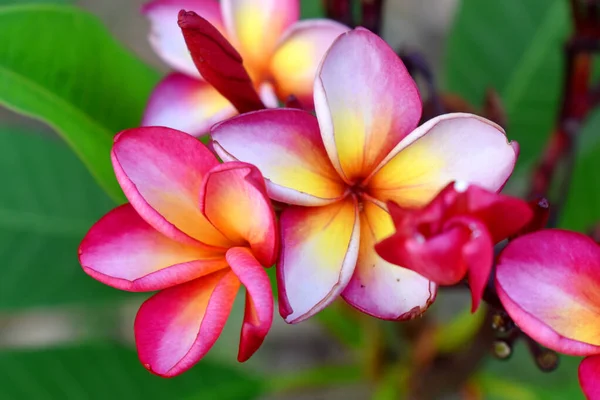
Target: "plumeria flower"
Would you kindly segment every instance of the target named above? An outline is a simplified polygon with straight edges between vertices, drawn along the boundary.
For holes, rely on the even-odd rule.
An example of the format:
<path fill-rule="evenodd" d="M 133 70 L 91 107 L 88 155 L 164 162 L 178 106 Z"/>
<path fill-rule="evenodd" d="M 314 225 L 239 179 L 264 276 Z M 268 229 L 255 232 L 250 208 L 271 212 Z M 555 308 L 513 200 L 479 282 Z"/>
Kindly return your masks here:
<path fill-rule="evenodd" d="M 264 110 L 237 116 L 211 128 L 214 149 L 224 161 L 247 161 L 257 166 L 265 176 L 269 196 L 274 200 L 290 204 L 281 214 L 282 253 L 277 267 L 280 311 L 287 322 L 299 322 L 320 311 L 340 295 L 354 307 L 376 317 L 393 320 L 407 319 L 422 313 L 435 298 L 437 287 L 433 282 L 410 270 L 388 263 L 377 255 L 373 245 L 394 233 L 394 227 L 385 203 L 391 200 L 402 206 L 424 206 L 450 181 L 459 180 L 473 183 L 493 191 L 501 188 L 513 170 L 517 155 L 515 146 L 508 143 L 504 131 L 494 123 L 473 115 L 455 114 L 441 116 L 417 128 L 421 115 L 421 100 L 416 86 L 400 59 L 382 39 L 365 29 L 359 28 L 340 36 L 325 55 L 315 80 L 314 93 L 316 117 L 306 111 L 287 109 Z"/>
<path fill-rule="evenodd" d="M 79 251 L 79 258 L 85 272 L 102 283 L 127 291 L 160 291 L 142 304 L 135 321 L 135 338 L 140 360 L 151 372 L 163 376 L 174 376 L 190 368 L 208 352 L 222 331 L 240 286 L 246 286 L 246 306 L 238 356 L 238 360 L 245 361 L 257 350 L 271 326 L 273 314 L 273 300 L 269 279 L 262 266 L 271 266 L 276 260 L 278 249 L 278 237 L 274 215 L 261 174 L 254 166 L 243 163 L 219 164 L 214 155 L 199 141 L 185 133 L 166 128 L 150 127 L 127 130 L 116 136 L 112 152 L 112 160 L 117 178 L 130 203 L 112 210 L 92 227 L 82 242 Z"/>
<path fill-rule="evenodd" d="M 495 244 L 515 234 L 525 227 L 532 218 L 533 213 L 528 203 L 520 199 L 498 194 L 464 182 L 452 182 L 447 186 L 426 206 L 422 208 L 401 207 L 392 202 L 387 205 L 396 229 L 394 234 L 376 245 L 376 251 L 385 260 L 412 270 L 440 285 L 455 285 L 467 276 L 472 295 L 472 311 L 476 310 L 486 287 L 493 264 Z"/>
<path fill-rule="evenodd" d="M 182 10 L 193 11 L 208 21 L 233 45 L 244 61 L 244 65 L 258 93 L 267 106 L 276 107 L 279 100 L 284 101 L 293 94 L 306 108 L 312 108 L 312 86 L 316 70 L 322 57 L 335 38 L 349 29 L 339 23 L 324 19 L 298 21 L 300 8 L 299 0 L 224 0 L 220 3 L 216 0 L 155 0 L 146 4 L 141 11 L 151 22 L 150 42 L 157 54 L 175 71 L 162 80 L 151 95 L 143 120 L 143 125 L 169 126 L 198 136 L 206 133 L 211 125 L 236 114 L 236 110 L 230 102 L 201 77 L 193 62 L 178 23 L 178 13 Z"/>
<path fill-rule="evenodd" d="M 579 377 L 582 388 L 589 400 L 600 400 L 600 246 L 590 238 L 579 233 L 555 229 L 549 229 L 528 234 L 513 240 L 499 256 L 496 273 L 496 286 L 499 298 L 510 316 L 522 331 L 541 344 L 551 349 L 565 354 L 577 356 L 586 356 L 579 368 Z"/>

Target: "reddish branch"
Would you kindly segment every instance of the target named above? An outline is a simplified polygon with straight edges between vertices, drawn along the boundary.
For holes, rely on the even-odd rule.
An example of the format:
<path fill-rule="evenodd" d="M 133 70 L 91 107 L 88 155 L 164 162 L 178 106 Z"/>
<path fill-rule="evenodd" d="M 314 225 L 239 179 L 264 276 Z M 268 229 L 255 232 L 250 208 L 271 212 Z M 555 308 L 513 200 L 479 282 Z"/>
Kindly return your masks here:
<path fill-rule="evenodd" d="M 351 27 L 361 26 L 366 28 L 377 34 L 380 34 L 382 21 L 383 0 L 360 0 L 361 8 L 361 18 L 355 21 L 353 10 L 353 4 L 357 0 L 323 0 L 326 14 L 328 18 L 335 20 Z"/>
<path fill-rule="evenodd" d="M 548 197 L 551 185 L 560 166 L 564 166 L 564 174 L 558 186 L 559 190 L 557 198 L 551 202 L 554 206 L 549 222 L 551 226 L 555 225 L 558 216 L 567 197 L 574 162 L 577 137 L 581 124 L 589 112 L 600 97 L 600 90 L 591 87 L 591 76 L 592 54 L 600 52 L 600 0 L 570 0 L 575 30 L 565 49 L 566 65 L 562 104 L 557 124 L 539 164 L 534 172 L 530 198 Z"/>

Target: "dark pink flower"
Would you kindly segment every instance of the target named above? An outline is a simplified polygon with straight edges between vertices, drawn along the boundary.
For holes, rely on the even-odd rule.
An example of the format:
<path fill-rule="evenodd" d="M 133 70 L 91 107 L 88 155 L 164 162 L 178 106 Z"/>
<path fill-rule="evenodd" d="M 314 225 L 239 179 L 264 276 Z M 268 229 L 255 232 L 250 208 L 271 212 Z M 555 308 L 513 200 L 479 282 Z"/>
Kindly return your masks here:
<path fill-rule="evenodd" d="M 273 299 L 269 280 L 263 266 L 270 266 L 277 260 L 278 238 L 274 214 L 267 195 L 263 177 L 254 166 L 240 162 L 220 164 L 212 153 L 199 141 L 183 132 L 156 127 L 131 129 L 116 135 L 112 153 L 112 159 L 117 178 L 130 202 L 111 211 L 92 227 L 80 245 L 79 258 L 84 271 L 97 280 L 115 288 L 131 291 L 159 291 L 141 306 L 135 321 L 135 338 L 140 360 L 153 373 L 164 376 L 174 376 L 190 368 L 208 352 L 222 331 L 240 286 L 246 286 L 246 307 L 238 357 L 241 362 L 247 360 L 261 344 L 271 325 L 273 316 Z"/>

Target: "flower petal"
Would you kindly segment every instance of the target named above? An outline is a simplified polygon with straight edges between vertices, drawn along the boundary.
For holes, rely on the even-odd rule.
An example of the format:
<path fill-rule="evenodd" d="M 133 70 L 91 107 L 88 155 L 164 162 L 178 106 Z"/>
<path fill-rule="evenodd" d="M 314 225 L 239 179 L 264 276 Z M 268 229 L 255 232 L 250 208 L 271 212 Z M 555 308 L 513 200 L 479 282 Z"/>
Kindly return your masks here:
<path fill-rule="evenodd" d="M 600 247 L 585 235 L 574 232 L 553 229 L 539 231 L 519 237 L 511 242 L 499 256 L 496 273 L 496 286 L 500 299 L 510 316 L 524 332 L 543 345 L 554 350 L 570 355 L 586 355 L 600 353 Z"/>
<path fill-rule="evenodd" d="M 243 362 L 249 359 L 261 345 L 272 324 L 273 316 L 273 296 L 269 278 L 263 268 L 255 258 L 250 250 L 246 248 L 236 247 L 228 250 L 226 255 L 227 261 L 235 273 L 247 290 L 245 309 L 244 322 L 242 327 L 240 345 L 238 356 L 238 361 Z"/>
<path fill-rule="evenodd" d="M 201 136 L 207 133 L 213 124 L 229 118 L 237 113 L 232 104 L 207 82 L 178 73 L 172 73 L 166 77 L 156 86 L 151 95 L 145 111 L 142 123 L 143 126 L 164 126 L 182 131 L 195 136 Z"/>
<path fill-rule="evenodd" d="M 178 23 L 181 28 L 186 43 L 194 63 L 204 79 L 233 104 L 237 110 L 241 113 L 262 109 L 264 105 L 255 89 L 254 85 L 243 64 L 243 60 L 236 50 L 219 31 L 206 20 L 193 12 L 181 10 L 178 19 Z"/>
<path fill-rule="evenodd" d="M 328 158 L 322 143 L 316 118 L 305 111 L 289 109 L 259 111 L 238 116 L 214 126 L 211 130 L 215 151 L 225 161 L 238 160 L 251 163 L 257 166 L 267 181 L 267 187 L 270 197 L 275 200 L 291 204 L 308 206 L 323 205 L 339 200 L 346 190 L 346 186 L 337 173 Z"/>
<path fill-rule="evenodd" d="M 580 365 L 579 370 L 579 379 L 583 392 L 588 400 L 600 400 L 600 356 L 592 356 L 584 359 Z"/>
<path fill-rule="evenodd" d="M 185 243 L 194 244 L 198 241 L 211 245 L 229 247 L 230 242 L 219 233 L 201 213 L 198 202 L 203 178 L 212 167 L 218 165 L 216 158 L 201 142 L 185 133 L 164 127 L 144 127 L 126 130 L 116 136 L 111 155 L 117 179 L 130 202 L 143 219 L 160 232 L 173 239 Z"/>
<path fill-rule="evenodd" d="M 488 190 L 499 191 L 513 171 L 516 160 L 516 154 L 512 145 L 508 143 L 504 131 L 497 125 L 483 118 L 468 114 L 446 114 L 428 121 L 410 134 L 386 157 L 368 182 L 368 190 L 371 195 L 382 202 L 393 201 L 402 206 L 421 206 L 427 203 L 445 186 L 452 180 L 462 181 L 480 186 Z"/>
<path fill-rule="evenodd" d="M 143 220 L 130 204 L 125 204 L 109 212 L 92 227 L 83 240 L 79 249 L 79 258 L 84 271 L 98 281 L 119 289 L 131 291 L 147 291 L 158 290 L 189 281 L 223 268 L 227 267 L 224 251 L 203 245 L 189 245 L 177 242 L 161 234 Z"/>
<path fill-rule="evenodd" d="M 182 9 L 193 11 L 200 15 L 207 20 L 223 34 L 224 29 L 219 2 L 215 0 L 155 0 L 147 3 L 142 7 L 142 12 L 149 20 L 151 24 L 151 31 L 149 37 L 150 43 L 156 53 L 173 69 L 199 79 L 200 75 L 193 62 L 186 45 L 180 28 L 177 24 L 178 13 Z"/>
<path fill-rule="evenodd" d="M 253 165 L 239 162 L 230 162 L 215 167 L 207 175 L 202 188 L 201 197 L 201 209 L 211 223 L 233 243 L 243 246 L 249 244 L 255 256 L 262 265 L 269 267 L 276 261 L 278 250 L 278 235 L 273 208 L 267 195 L 264 180 L 257 168 Z"/>
<path fill-rule="evenodd" d="M 198 279 L 161 291 L 143 303 L 136 317 L 134 327 L 136 344 L 140 361 L 150 372 L 167 377 L 175 376 L 189 369 L 207 353 L 217 340 L 227 320 L 241 282 L 229 268 Z"/>
<path fill-rule="evenodd" d="M 221 4 L 224 22 L 230 39 L 236 48 L 242 55 L 253 79 L 259 80 L 259 76 L 267 70 L 269 61 L 283 32 L 292 24 L 299 19 L 300 5 L 298 0 L 222 0 Z"/>
<path fill-rule="evenodd" d="M 314 88 L 315 107 L 326 149 L 334 165 L 346 180 L 354 184 L 357 179 L 366 178 L 396 144 L 416 127 L 421 115 L 421 102 L 417 87 L 400 59 L 390 47 L 378 36 L 362 28 L 358 28 L 342 35 L 335 41 L 327 53 L 320 67 Z"/>
<path fill-rule="evenodd" d="M 437 292 L 437 285 L 413 271 L 388 263 L 376 254 L 374 246 L 376 242 L 390 235 L 394 229 L 390 215 L 378 206 L 369 201 L 363 201 L 363 210 L 360 215 L 361 219 L 360 248 L 357 265 L 351 280 L 342 295 L 347 302 L 356 308 L 368 314 L 382 319 L 393 320 L 402 320 L 411 319 L 422 314 L 434 300 Z"/>
<path fill-rule="evenodd" d="M 313 88 L 317 70 L 323 57 L 336 38 L 350 29 L 346 26 L 327 19 L 304 20 L 293 24 L 280 41 L 271 61 L 270 68 L 270 73 L 275 82 L 279 99 L 286 99 L 294 95 L 306 109 L 314 109 L 313 96 Z"/>
<path fill-rule="evenodd" d="M 292 206 L 284 210 L 281 215 L 282 253 L 277 267 L 280 313 L 288 323 L 295 323 L 307 319 L 330 304 L 343 290 L 350 279 L 356 265 L 359 243 L 359 221 L 357 205 L 354 199 L 349 198 L 324 207 L 302 207 Z"/>

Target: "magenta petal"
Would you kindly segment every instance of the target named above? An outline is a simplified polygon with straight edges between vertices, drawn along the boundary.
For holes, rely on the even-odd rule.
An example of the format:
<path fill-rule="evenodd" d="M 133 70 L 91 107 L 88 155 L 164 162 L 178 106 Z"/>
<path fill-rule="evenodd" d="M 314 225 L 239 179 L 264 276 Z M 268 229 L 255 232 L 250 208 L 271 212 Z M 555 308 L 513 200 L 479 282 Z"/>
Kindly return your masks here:
<path fill-rule="evenodd" d="M 236 114 L 236 110 L 227 99 L 226 99 L 207 82 L 178 73 L 172 73 L 167 76 L 154 88 L 146 108 L 142 122 L 142 126 L 163 126 L 179 130 L 194 136 L 206 135 L 212 125 Z"/>
<path fill-rule="evenodd" d="M 584 359 L 580 365 L 579 370 L 579 379 L 582 389 L 588 400 L 600 400 L 600 356 L 592 356 Z"/>
<path fill-rule="evenodd" d="M 263 268 L 254 257 L 249 249 L 245 248 L 237 247 L 228 250 L 226 257 L 230 266 L 247 290 L 245 309 L 244 322 L 242 327 L 240 345 L 238 356 L 238 361 L 243 362 L 249 359 L 261 345 L 271 326 L 273 318 L 273 296 L 269 278 Z"/>
<path fill-rule="evenodd" d="M 145 291 L 158 290 L 189 281 L 223 268 L 227 267 L 223 250 L 209 247 L 201 244 L 189 245 L 177 242 L 161 234 L 141 218 L 130 204 L 125 204 L 111 211 L 93 226 L 83 240 L 79 249 L 79 258 L 84 271 L 98 281 L 119 289 L 131 291 Z"/>
<path fill-rule="evenodd" d="M 496 287 L 501 301 L 509 315 L 524 332 L 543 345 L 559 352 L 572 355 L 587 355 L 600 353 L 600 247 L 588 237 L 579 233 L 555 229 L 539 231 L 519 237 L 511 242 L 499 256 L 496 271 Z"/>
<path fill-rule="evenodd" d="M 193 366 L 210 350 L 220 335 L 233 305 L 240 283 L 233 272 L 228 269 L 159 292 L 143 303 L 136 317 L 134 328 L 136 344 L 140 361 L 151 372 L 161 376 L 170 377 L 180 374 Z"/>
<path fill-rule="evenodd" d="M 265 108 L 257 92 L 251 79 L 243 65 L 242 58 L 236 50 L 218 30 L 205 19 L 193 12 L 181 10 L 178 21 L 194 63 L 204 78 L 209 83 L 235 106 L 240 113 L 257 110 Z"/>

